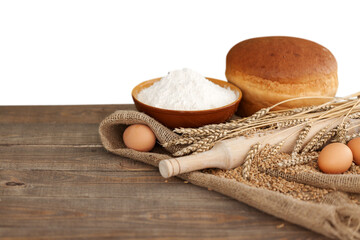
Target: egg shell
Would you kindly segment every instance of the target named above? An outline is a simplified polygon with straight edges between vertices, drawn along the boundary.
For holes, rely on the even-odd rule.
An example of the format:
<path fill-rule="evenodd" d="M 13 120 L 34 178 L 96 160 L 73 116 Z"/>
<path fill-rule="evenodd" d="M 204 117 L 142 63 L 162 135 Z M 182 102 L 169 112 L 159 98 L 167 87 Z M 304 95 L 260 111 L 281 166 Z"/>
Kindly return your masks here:
<path fill-rule="evenodd" d="M 146 125 L 140 124 L 135 124 L 126 128 L 123 134 L 123 140 L 125 145 L 129 148 L 137 151 L 146 152 L 152 150 L 155 145 L 156 141 L 156 139 L 155 135 L 151 129 L 151 128 Z"/>
<path fill-rule="evenodd" d="M 356 138 L 355 138 L 349 141 L 347 145 L 348 145 L 348 146 L 351 150 L 353 154 L 353 158 L 354 162 L 358 165 L 360 165 L 360 137 Z"/>
<path fill-rule="evenodd" d="M 318 159 L 318 165 L 321 171 L 325 173 L 334 174 L 339 174 L 344 172 L 348 170 L 351 166 L 353 158 L 353 155 L 351 150 L 347 145 L 340 143 L 332 143 L 323 148 L 323 149 L 320 153 Z"/>

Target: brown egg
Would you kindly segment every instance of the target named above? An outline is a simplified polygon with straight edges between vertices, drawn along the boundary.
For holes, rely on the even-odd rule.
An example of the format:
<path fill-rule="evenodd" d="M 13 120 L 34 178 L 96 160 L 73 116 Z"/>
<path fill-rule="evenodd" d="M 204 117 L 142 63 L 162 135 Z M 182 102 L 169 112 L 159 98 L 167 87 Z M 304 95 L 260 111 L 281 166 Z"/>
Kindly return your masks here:
<path fill-rule="evenodd" d="M 356 138 L 355 138 L 348 142 L 348 146 L 351 150 L 353 154 L 353 158 L 354 162 L 358 165 L 360 165 L 360 137 Z"/>
<path fill-rule="evenodd" d="M 147 125 L 139 124 L 135 124 L 126 128 L 123 134 L 123 140 L 125 144 L 127 147 L 132 149 L 138 151 L 146 152 L 152 150 L 156 142 L 156 138 L 155 135 L 151 129 Z"/>
<path fill-rule="evenodd" d="M 353 156 L 352 152 L 349 147 L 344 144 L 340 143 L 332 143 L 323 148 L 323 149 L 320 153 L 318 159 L 318 165 L 321 171 L 325 173 L 336 174 L 342 173 L 348 170 L 352 164 Z"/>

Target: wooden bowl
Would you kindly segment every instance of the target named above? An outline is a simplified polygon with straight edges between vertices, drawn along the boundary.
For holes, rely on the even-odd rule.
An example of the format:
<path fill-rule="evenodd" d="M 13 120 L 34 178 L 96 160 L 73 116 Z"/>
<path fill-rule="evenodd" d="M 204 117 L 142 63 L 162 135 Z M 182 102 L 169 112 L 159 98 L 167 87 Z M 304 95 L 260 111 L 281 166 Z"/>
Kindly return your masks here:
<path fill-rule="evenodd" d="M 224 122 L 230 119 L 236 111 L 238 107 L 240 101 L 242 97 L 242 93 L 240 89 L 234 85 L 225 81 L 210 78 L 206 78 L 216 84 L 222 87 L 229 88 L 237 93 L 238 97 L 235 101 L 227 105 L 217 108 L 205 110 L 188 111 L 182 110 L 171 110 L 159 108 L 154 107 L 140 102 L 137 98 L 138 93 L 143 89 L 150 87 L 153 83 L 160 80 L 162 78 L 157 78 L 155 79 L 149 80 L 141 83 L 135 87 L 132 91 L 132 97 L 134 101 L 136 107 L 139 111 L 143 112 L 152 117 L 164 125 L 170 128 L 177 128 L 182 127 L 186 128 L 191 127 L 198 127 L 203 126 L 209 124 L 215 124 Z"/>

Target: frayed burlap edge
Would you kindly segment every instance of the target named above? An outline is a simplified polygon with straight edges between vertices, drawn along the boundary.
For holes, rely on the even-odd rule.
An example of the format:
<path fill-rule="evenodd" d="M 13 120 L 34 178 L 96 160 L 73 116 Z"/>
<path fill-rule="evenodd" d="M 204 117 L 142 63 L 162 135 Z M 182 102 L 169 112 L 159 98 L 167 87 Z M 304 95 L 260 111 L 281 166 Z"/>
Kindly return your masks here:
<path fill-rule="evenodd" d="M 254 207 L 262 211 L 298 225 L 302 226 L 331 238 L 348 239 L 360 239 L 360 208 L 356 205 L 344 200 L 336 194 L 327 196 L 327 200 L 322 203 L 316 203 L 303 201 L 272 191 L 265 189 L 251 187 L 245 184 L 232 180 L 200 172 L 201 171 L 196 171 L 189 173 L 177 176 L 201 187 L 206 187 Z M 179 136 L 147 115 L 136 111 L 117 111 L 107 117 L 100 123 L 99 130 L 100 137 L 105 149 L 115 154 L 149 164 L 154 166 L 158 166 L 159 161 L 169 158 L 172 153 L 178 149 L 168 148 L 162 152 L 159 146 L 160 151 L 150 152 L 139 152 L 126 148 L 122 141 L 122 134 L 127 125 L 138 123 L 146 124 L 153 130 L 160 144 L 178 137 Z"/>
<path fill-rule="evenodd" d="M 268 170 L 264 171 L 269 175 L 277 177 L 281 177 L 289 181 L 293 181 L 321 188 L 331 189 L 345 192 L 354 193 L 360 193 L 360 175 L 350 174 L 345 174 L 341 175 L 335 174 L 325 174 L 318 172 L 312 172 L 308 171 L 304 172 L 298 172 L 296 175 L 292 174 L 288 174 L 278 170 Z"/>

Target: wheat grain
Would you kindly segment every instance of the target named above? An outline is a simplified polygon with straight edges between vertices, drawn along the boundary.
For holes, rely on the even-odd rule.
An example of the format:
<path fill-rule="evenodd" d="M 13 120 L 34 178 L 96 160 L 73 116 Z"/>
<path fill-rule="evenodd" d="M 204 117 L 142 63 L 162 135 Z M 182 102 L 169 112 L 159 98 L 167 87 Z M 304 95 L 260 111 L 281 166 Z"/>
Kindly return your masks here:
<path fill-rule="evenodd" d="M 277 162 L 281 162 L 289 157 L 289 154 L 279 153 L 268 161 L 263 161 L 264 158 L 269 155 L 273 147 L 266 145 L 255 155 L 248 173 L 248 178 L 245 179 L 242 174 L 243 170 L 243 165 L 230 170 L 210 169 L 203 170 L 203 172 L 225 178 L 232 179 L 250 186 L 275 191 L 294 198 L 307 201 L 321 202 L 326 194 L 327 194 L 333 190 L 323 189 L 300 183 L 292 181 L 288 181 L 282 177 L 277 175 L 278 172 L 273 172 L 272 168 Z M 296 173 L 294 169 L 288 168 L 279 168 L 279 170 L 289 171 Z"/>

